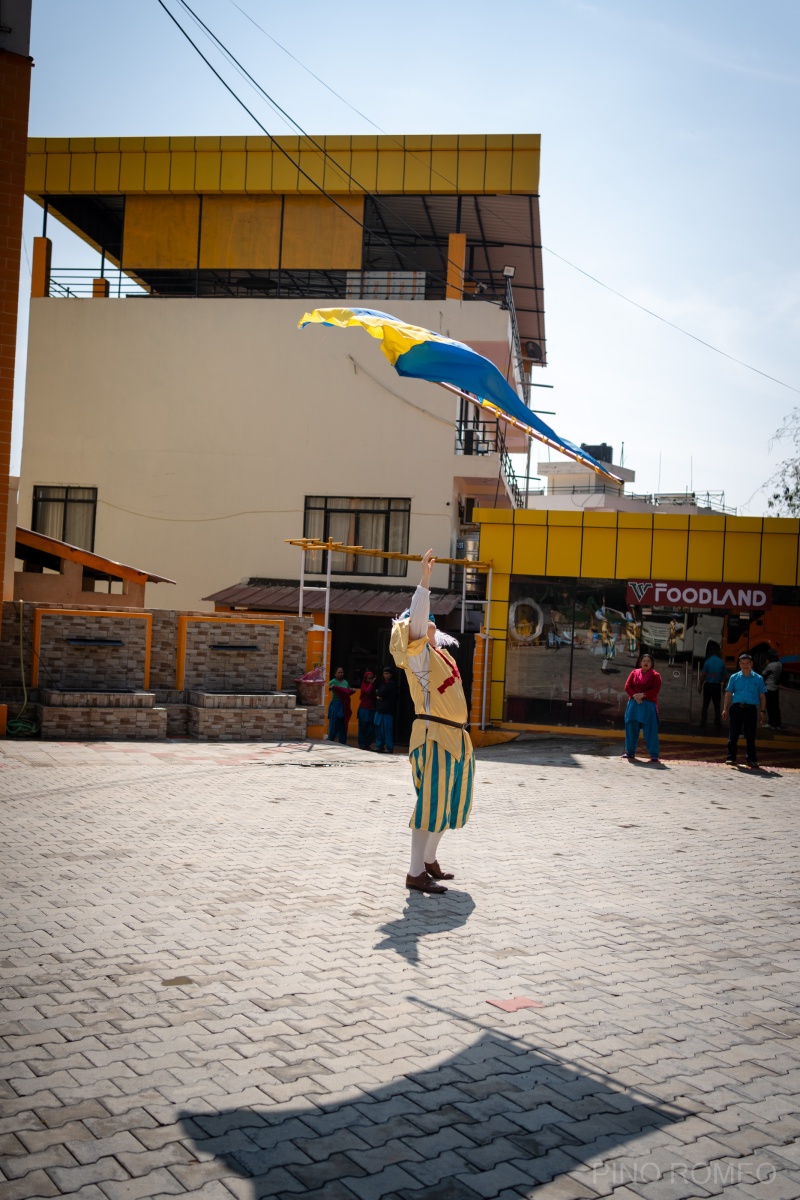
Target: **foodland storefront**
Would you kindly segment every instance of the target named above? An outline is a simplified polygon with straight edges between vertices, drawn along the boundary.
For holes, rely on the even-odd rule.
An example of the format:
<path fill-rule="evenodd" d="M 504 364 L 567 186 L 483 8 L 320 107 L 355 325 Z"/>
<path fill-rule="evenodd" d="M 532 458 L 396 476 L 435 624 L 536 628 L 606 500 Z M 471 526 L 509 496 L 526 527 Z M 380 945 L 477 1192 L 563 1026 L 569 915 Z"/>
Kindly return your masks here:
<path fill-rule="evenodd" d="M 493 562 L 490 631 L 493 643 L 489 716 L 494 725 L 518 726 L 565 725 L 600 728 L 621 727 L 627 700 L 623 686 L 642 649 L 650 652 L 663 679 L 660 707 L 662 725 L 682 733 L 699 726 L 701 713 L 700 675 L 705 656 L 716 647 L 731 673 L 742 650 L 749 649 L 759 670 L 773 649 L 783 662 L 780 696 L 784 729 L 800 732 L 800 522 L 796 519 L 618 513 L 598 513 L 487 509 L 474 512 L 481 529 L 479 558 Z"/>

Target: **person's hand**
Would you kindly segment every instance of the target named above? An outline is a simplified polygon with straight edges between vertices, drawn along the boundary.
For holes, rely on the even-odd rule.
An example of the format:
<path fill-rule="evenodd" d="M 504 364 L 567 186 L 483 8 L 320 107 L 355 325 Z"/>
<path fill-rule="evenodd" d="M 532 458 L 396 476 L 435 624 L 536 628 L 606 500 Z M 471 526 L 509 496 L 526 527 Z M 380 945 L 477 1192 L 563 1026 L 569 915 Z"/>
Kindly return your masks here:
<path fill-rule="evenodd" d="M 765 711 L 761 709 L 759 716 L 760 723 L 764 723 L 766 715 Z"/>
<path fill-rule="evenodd" d="M 727 721 L 728 719 L 729 714 L 727 710 L 723 709 L 722 713 L 722 717 L 723 721 Z"/>
<path fill-rule="evenodd" d="M 422 557 L 422 563 L 421 586 L 428 588 L 435 559 L 432 547 Z"/>
<path fill-rule="evenodd" d="M 644 693 L 640 692 L 634 694 L 633 698 L 637 703 L 641 704 L 644 698 Z"/>

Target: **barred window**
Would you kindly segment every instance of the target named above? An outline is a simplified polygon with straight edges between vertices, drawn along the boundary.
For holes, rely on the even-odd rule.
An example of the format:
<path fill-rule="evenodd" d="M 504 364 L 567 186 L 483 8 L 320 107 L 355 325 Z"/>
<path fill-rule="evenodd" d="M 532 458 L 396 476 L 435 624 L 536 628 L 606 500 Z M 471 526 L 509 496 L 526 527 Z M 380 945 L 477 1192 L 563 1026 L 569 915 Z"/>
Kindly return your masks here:
<path fill-rule="evenodd" d="M 330 538 L 346 545 L 403 553 L 408 553 L 408 545 L 411 501 L 407 498 L 359 498 L 310 496 L 305 498 L 304 536 L 326 540 Z M 368 557 L 355 554 L 335 553 L 332 557 L 332 572 L 336 574 L 371 575 L 406 577 L 408 565 L 406 561 Z M 306 554 L 306 572 L 313 574 L 323 574 L 326 569 L 325 554 L 319 550 Z"/>
<path fill-rule="evenodd" d="M 32 527 L 34 531 L 92 552 L 94 547 L 97 498 L 97 488 L 91 487 L 34 485 Z"/>

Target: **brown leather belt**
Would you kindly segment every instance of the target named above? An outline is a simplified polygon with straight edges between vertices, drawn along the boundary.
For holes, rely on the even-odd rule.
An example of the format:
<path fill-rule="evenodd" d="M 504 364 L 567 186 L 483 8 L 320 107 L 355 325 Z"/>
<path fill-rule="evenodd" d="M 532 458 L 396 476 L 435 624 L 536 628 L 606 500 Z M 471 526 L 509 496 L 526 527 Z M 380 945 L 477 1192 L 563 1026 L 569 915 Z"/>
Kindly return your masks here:
<path fill-rule="evenodd" d="M 415 719 L 429 721 L 462 730 L 463 731 L 468 728 L 469 722 L 461 723 L 428 714 L 415 714 Z"/>

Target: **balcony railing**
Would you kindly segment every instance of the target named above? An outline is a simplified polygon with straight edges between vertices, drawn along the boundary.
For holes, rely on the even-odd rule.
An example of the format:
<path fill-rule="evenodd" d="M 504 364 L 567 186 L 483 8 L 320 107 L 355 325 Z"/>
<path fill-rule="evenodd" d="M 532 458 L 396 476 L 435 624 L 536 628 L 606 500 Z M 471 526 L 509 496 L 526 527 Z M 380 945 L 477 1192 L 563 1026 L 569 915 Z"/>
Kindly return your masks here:
<path fill-rule="evenodd" d="M 725 491 L 712 492 L 658 493 L 644 493 L 624 492 L 622 487 L 611 483 L 591 482 L 584 485 L 556 485 L 548 488 L 540 487 L 525 488 L 524 476 L 519 481 L 524 506 L 526 496 L 574 495 L 590 496 L 596 494 L 609 494 L 663 508 L 694 506 L 725 515 L 736 515 L 738 510 L 725 504 Z"/>
<path fill-rule="evenodd" d="M 118 298 L 148 295 L 147 291 L 124 272 L 106 266 L 103 270 L 86 268 L 63 268 L 51 270 L 49 293 L 50 298 L 92 298 L 94 294 L 94 281 L 103 277 L 108 284 L 110 298 Z"/>
<path fill-rule="evenodd" d="M 477 413 L 463 418 L 455 423 L 455 454 L 467 456 L 484 456 L 499 454 L 499 468 L 511 497 L 513 507 L 523 507 L 523 493 L 510 456 L 505 446 L 505 440 L 498 422 L 481 420 Z"/>
<path fill-rule="evenodd" d="M 106 264 L 101 274 L 109 282 L 109 297 L 148 296 L 155 298 L 283 298 L 376 302 L 412 299 L 442 300 L 445 295 L 444 281 L 423 271 L 209 270 L 175 270 L 131 269 L 136 278 Z M 59 267 L 51 270 L 49 295 L 54 298 L 90 298 L 93 294 L 93 280 L 101 276 L 100 269 Z M 465 282 L 464 300 L 484 301 L 507 307 L 508 291 L 505 279 L 479 274 Z M 512 326 L 515 319 L 512 307 Z"/>

